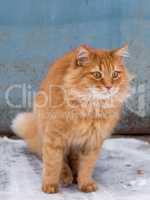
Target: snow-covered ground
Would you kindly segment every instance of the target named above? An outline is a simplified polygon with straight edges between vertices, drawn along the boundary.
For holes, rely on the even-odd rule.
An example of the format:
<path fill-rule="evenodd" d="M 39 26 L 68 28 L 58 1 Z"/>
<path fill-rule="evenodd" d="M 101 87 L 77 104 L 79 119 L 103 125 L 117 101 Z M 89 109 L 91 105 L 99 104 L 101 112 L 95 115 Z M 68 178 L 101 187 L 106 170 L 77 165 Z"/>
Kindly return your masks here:
<path fill-rule="evenodd" d="M 150 144 L 138 140 L 130 139 L 110 139 L 106 141 L 103 147 L 102 155 L 99 159 L 94 173 L 94 177 L 97 181 L 99 190 L 96 192 L 86 194 L 78 191 L 75 184 L 68 188 L 61 188 L 60 193 L 56 194 L 45 194 L 41 192 L 41 171 L 42 165 L 40 160 L 39 160 L 33 155 L 29 153 L 24 142 L 19 140 L 20 141 L 10 140 L 6 138 L 4 139 L 0 139 L 0 200 L 70 200 L 150 200 Z"/>

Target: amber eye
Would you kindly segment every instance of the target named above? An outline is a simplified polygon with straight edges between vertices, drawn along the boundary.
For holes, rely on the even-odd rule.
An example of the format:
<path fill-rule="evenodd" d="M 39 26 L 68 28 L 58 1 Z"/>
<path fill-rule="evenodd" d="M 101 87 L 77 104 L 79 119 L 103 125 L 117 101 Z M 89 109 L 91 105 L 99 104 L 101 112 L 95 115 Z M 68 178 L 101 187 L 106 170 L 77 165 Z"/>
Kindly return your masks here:
<path fill-rule="evenodd" d="M 112 77 L 113 79 L 117 79 L 119 76 L 119 71 L 114 71 L 112 75 Z"/>
<path fill-rule="evenodd" d="M 96 72 L 92 72 L 92 75 L 95 77 L 93 78 L 100 79 L 102 78 L 102 73 L 97 71 Z"/>

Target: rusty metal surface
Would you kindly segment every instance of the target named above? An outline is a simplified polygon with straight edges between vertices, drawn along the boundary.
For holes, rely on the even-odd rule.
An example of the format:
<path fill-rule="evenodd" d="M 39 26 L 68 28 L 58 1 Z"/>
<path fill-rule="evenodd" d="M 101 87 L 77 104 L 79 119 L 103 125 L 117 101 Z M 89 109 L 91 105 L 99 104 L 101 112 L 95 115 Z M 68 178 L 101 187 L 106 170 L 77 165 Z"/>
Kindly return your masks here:
<path fill-rule="evenodd" d="M 125 42 L 129 42 L 129 47 L 130 57 L 127 61 L 127 65 L 129 69 L 136 77 L 132 85 L 132 96 L 127 102 L 123 113 L 123 117 L 116 131 L 120 133 L 150 133 L 150 83 L 149 79 L 150 75 L 150 41 L 149 37 L 150 33 L 150 2 L 147 0 L 125 0 L 95 0 L 91 1 L 87 0 L 80 1 L 80 0 L 73 1 L 67 0 L 62 1 L 58 0 L 21 0 L 5 1 L 0 0 L 1 5 L 0 10 L 0 97 L 0 111 L 1 115 L 0 124 L 0 131 L 8 131 L 11 119 L 15 116 L 16 113 L 22 110 L 30 110 L 31 105 L 22 105 L 21 108 L 13 108 L 8 105 L 5 95 L 8 88 L 14 84 L 26 84 L 27 92 L 37 89 L 41 80 L 42 80 L 48 69 L 48 64 L 56 58 L 72 48 L 77 46 L 82 43 L 86 43 L 98 48 L 112 48 L 120 46 Z M 14 104 L 20 104 L 22 101 L 22 94 L 20 89 L 16 88 L 11 92 L 9 97 Z"/>

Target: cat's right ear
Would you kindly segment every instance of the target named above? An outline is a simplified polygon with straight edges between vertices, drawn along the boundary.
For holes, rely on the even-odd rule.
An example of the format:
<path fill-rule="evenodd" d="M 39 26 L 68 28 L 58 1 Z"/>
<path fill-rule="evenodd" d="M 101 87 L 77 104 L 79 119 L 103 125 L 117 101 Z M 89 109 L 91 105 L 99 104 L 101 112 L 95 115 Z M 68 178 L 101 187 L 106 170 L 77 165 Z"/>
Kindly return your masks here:
<path fill-rule="evenodd" d="M 76 62 L 78 66 L 84 66 L 89 63 L 89 55 L 90 53 L 88 49 L 85 45 L 80 46 L 77 50 L 76 55 Z"/>
<path fill-rule="evenodd" d="M 128 48 L 128 44 L 126 43 L 123 47 L 113 50 L 113 55 L 120 57 L 126 58 L 124 57 L 129 57 Z"/>

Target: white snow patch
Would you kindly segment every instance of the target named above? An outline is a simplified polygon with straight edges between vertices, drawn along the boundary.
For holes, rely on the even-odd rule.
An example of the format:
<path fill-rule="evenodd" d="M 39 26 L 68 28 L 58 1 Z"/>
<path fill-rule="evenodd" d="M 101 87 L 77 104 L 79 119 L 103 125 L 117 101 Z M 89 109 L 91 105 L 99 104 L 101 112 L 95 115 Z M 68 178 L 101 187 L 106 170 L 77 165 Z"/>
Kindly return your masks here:
<path fill-rule="evenodd" d="M 50 200 L 48 199 L 57 200 L 100 200 L 98 199 L 107 200 L 149 200 L 150 198 L 150 144 L 138 140 L 130 139 L 110 139 L 106 141 L 103 147 L 102 155 L 97 162 L 96 168 L 94 173 L 94 177 L 98 184 L 98 188 L 97 192 L 90 193 L 86 194 L 80 192 L 74 184 L 68 188 L 61 187 L 59 193 L 51 195 L 41 192 L 41 178 L 42 164 L 40 160 L 35 156 L 29 153 L 24 142 L 20 140 L 12 140 L 6 138 L 0 139 L 0 199 L 7 200 L 34 200 L 32 199 L 41 200 Z M 137 173 L 141 171 L 143 173 Z"/>

